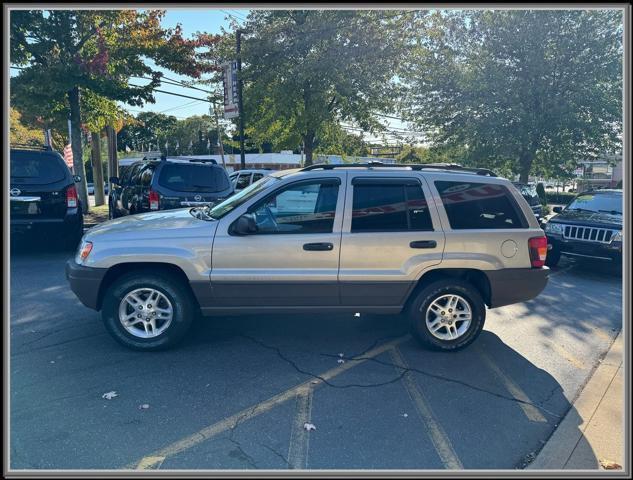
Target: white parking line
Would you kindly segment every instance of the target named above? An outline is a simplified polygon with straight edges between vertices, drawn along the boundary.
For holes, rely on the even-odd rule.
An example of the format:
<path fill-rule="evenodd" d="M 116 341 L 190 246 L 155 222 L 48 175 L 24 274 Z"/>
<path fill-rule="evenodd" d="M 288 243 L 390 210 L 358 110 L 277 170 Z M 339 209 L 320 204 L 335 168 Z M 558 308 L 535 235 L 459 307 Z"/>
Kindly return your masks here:
<path fill-rule="evenodd" d="M 454 449 L 447 435 L 441 426 L 437 421 L 428 402 L 412 376 L 411 372 L 406 372 L 402 379 L 404 385 L 411 399 L 415 405 L 417 413 L 422 421 L 427 427 L 429 435 L 437 453 L 446 469 L 463 469 L 463 466 Z M 407 369 L 408 367 L 401 353 L 397 347 L 393 347 L 389 352 L 394 364 L 403 369 Z"/>
<path fill-rule="evenodd" d="M 307 465 L 310 434 L 304 426 L 307 423 L 311 423 L 311 412 L 312 406 L 313 390 L 309 387 L 297 395 L 297 400 L 295 417 L 292 425 L 288 455 L 288 463 L 290 468 L 295 469 L 306 469 Z"/>

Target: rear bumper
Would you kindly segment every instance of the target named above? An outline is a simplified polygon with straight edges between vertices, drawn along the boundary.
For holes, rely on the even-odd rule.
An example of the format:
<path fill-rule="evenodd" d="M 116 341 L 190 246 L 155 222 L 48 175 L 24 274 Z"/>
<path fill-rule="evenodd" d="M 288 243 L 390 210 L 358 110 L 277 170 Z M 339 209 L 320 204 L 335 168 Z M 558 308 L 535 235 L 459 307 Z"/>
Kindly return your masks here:
<path fill-rule="evenodd" d="M 547 235 L 548 244 L 559 251 L 563 255 L 576 256 L 601 260 L 620 262 L 622 261 L 622 242 L 613 242 L 608 244 L 593 242 L 573 240 L 569 240 L 557 235 Z"/>
<path fill-rule="evenodd" d="M 81 226 L 83 221 L 82 213 L 80 209 L 77 208 L 69 210 L 65 217 L 49 218 L 40 218 L 36 217 L 32 218 L 22 216 L 17 218 L 10 216 L 10 228 L 11 234 L 25 234 L 39 232 L 60 232 L 73 231 Z"/>
<path fill-rule="evenodd" d="M 101 285 L 108 269 L 106 268 L 97 268 L 87 267 L 77 264 L 73 259 L 69 259 L 66 264 L 65 273 L 71 289 L 83 304 L 88 307 L 95 310 L 99 310 L 99 294 Z"/>
<path fill-rule="evenodd" d="M 490 308 L 500 307 L 506 305 L 527 301 L 532 299 L 539 295 L 544 289 L 547 284 L 550 270 L 547 266 L 540 268 L 505 269 L 496 271 L 484 271 L 490 284 Z"/>

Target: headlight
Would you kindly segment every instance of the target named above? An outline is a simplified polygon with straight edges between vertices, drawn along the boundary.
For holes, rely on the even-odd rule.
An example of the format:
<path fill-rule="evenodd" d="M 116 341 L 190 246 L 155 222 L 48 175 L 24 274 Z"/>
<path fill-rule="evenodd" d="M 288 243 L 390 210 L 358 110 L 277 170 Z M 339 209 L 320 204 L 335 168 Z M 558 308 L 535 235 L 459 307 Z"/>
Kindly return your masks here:
<path fill-rule="evenodd" d="M 545 231 L 549 233 L 562 235 L 564 231 L 564 225 L 559 223 L 555 223 L 549 222 L 545 225 Z"/>
<path fill-rule="evenodd" d="M 622 240 L 623 236 L 622 231 L 618 231 L 613 235 L 611 240 L 614 242 L 622 242 Z"/>
<path fill-rule="evenodd" d="M 89 255 L 93 247 L 92 242 L 83 240 L 82 241 L 78 250 L 75 258 L 75 262 L 79 264 L 83 264 L 86 259 Z"/>

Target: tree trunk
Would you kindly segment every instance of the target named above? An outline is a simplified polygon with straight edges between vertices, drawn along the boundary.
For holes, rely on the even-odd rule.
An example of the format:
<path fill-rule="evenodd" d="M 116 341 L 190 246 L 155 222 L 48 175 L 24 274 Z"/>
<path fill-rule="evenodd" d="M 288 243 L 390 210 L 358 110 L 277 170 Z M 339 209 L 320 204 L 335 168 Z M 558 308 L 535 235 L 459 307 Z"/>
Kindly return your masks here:
<path fill-rule="evenodd" d="M 94 190 L 95 206 L 104 205 L 105 201 L 104 188 L 103 173 L 102 160 L 101 158 L 100 132 L 91 132 L 92 146 L 92 162 L 93 176 Z"/>
<path fill-rule="evenodd" d="M 71 131 L 71 139 L 73 158 L 73 166 L 74 174 L 80 176 L 81 180 L 77 183 L 78 189 L 78 193 L 82 206 L 83 212 L 86 213 L 89 211 L 89 204 L 88 200 L 85 170 L 82 154 L 81 124 L 80 101 L 80 94 L 79 87 L 75 86 L 68 93 L 68 97 L 70 109 Z"/>
<path fill-rule="evenodd" d="M 314 145 L 315 133 L 310 132 L 303 137 L 304 143 L 305 162 L 305 166 L 309 166 L 313 164 L 313 157 Z"/>
<path fill-rule="evenodd" d="M 533 155 L 529 153 L 523 153 L 520 157 L 520 175 L 519 182 L 524 183 L 528 183 L 529 177 L 530 172 L 533 161 Z"/>
<path fill-rule="evenodd" d="M 117 153 L 116 132 L 112 126 L 107 126 L 106 129 L 108 144 L 108 162 L 109 176 L 113 176 L 118 177 L 119 174 Z M 110 190 L 112 187 L 110 184 Z"/>

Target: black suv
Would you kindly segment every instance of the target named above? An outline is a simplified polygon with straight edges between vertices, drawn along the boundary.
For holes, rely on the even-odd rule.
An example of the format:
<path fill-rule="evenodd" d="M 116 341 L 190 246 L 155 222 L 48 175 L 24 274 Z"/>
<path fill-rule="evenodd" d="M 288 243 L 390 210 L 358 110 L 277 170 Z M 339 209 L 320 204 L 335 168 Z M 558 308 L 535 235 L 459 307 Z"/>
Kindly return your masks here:
<path fill-rule="evenodd" d="M 542 205 L 535 186 L 532 184 L 528 184 L 516 182 L 513 182 L 513 184 L 519 191 L 528 203 L 531 209 L 536 216 L 537 220 L 542 221 Z"/>
<path fill-rule="evenodd" d="M 114 177 L 110 179 L 113 186 L 109 199 L 109 212 L 110 218 L 144 212 L 212 204 L 222 200 L 234 192 L 226 170 L 212 160 L 182 159 L 173 158 L 169 159 L 163 157 L 162 159 L 145 159 L 132 163 L 124 169 L 121 178 Z"/>
<path fill-rule="evenodd" d="M 554 212 L 558 213 L 547 222 L 545 230 L 548 241 L 548 251 L 546 265 L 555 266 L 562 255 L 611 261 L 618 265 L 622 264 L 622 211 L 623 205 L 622 190 L 606 189 L 602 190 L 584 192 L 576 196 L 565 208 L 555 207 Z"/>
<path fill-rule="evenodd" d="M 46 239 L 51 238 L 60 245 L 69 248 L 75 248 L 83 233 L 83 214 L 75 183 L 79 178 L 73 176 L 60 154 L 47 147 L 10 148 L 10 228 L 12 237 L 28 234 L 39 235 Z"/>

